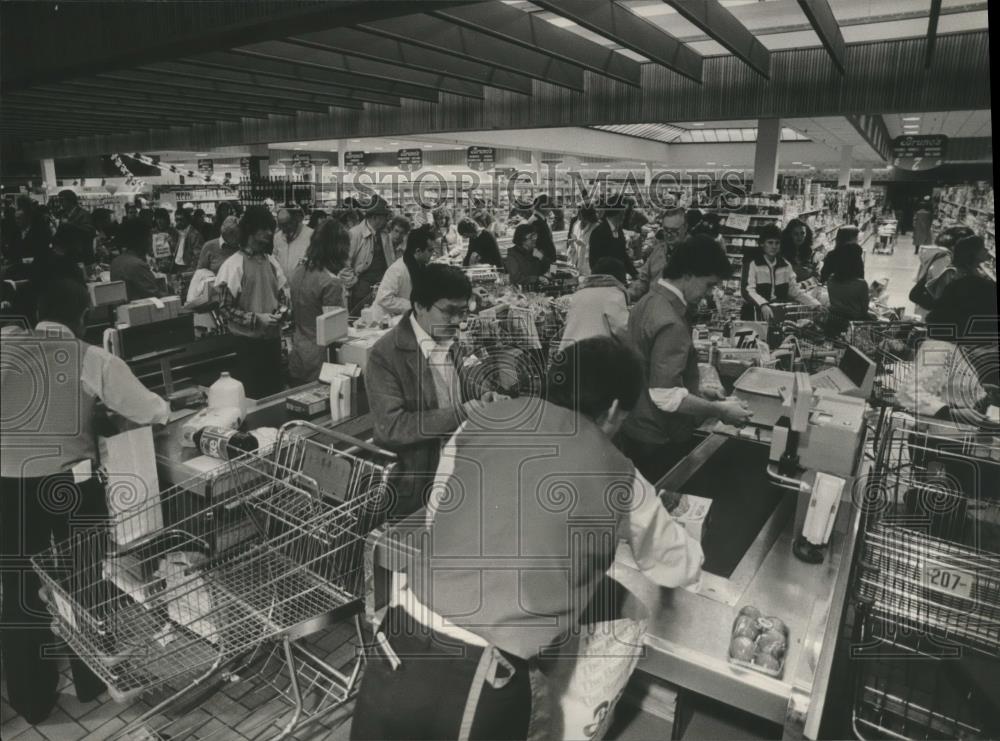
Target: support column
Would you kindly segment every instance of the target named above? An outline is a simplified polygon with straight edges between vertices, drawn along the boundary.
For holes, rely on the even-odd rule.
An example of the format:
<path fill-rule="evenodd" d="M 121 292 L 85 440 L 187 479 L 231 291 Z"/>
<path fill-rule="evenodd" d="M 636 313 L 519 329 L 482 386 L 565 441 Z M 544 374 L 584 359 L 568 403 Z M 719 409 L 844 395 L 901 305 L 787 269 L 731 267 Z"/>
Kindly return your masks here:
<path fill-rule="evenodd" d="M 647 190 L 647 192 L 651 185 L 652 179 L 652 169 L 649 163 L 643 163 L 644 167 L 644 184 Z"/>
<path fill-rule="evenodd" d="M 763 193 L 773 193 L 777 192 L 778 149 L 781 133 L 781 120 L 776 118 L 758 120 L 754 162 L 754 182 L 753 191 Z"/>
<path fill-rule="evenodd" d="M 544 165 L 542 162 L 542 153 L 539 151 L 531 151 L 531 162 L 532 170 L 535 176 L 535 182 L 536 186 L 541 187 L 544 171 Z"/>
<path fill-rule="evenodd" d="M 54 159 L 48 158 L 41 160 L 41 166 L 44 185 L 51 191 L 55 191 L 58 187 Z"/>
<path fill-rule="evenodd" d="M 848 188 L 850 184 L 850 180 L 853 157 L 853 145 L 843 145 L 841 149 L 840 167 L 838 181 L 838 188 Z"/>
<path fill-rule="evenodd" d="M 873 172 L 873 168 L 869 167 L 865 167 L 863 174 L 863 186 L 864 190 L 870 190 L 872 186 Z"/>

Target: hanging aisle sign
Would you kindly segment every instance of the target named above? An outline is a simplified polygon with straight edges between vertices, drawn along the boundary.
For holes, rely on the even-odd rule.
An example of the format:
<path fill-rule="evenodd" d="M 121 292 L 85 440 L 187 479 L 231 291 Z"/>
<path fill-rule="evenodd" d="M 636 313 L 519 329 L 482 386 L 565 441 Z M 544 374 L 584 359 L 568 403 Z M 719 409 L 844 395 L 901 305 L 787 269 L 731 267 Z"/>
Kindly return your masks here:
<path fill-rule="evenodd" d="M 307 153 L 298 153 L 293 155 L 292 162 L 295 168 L 307 169 L 311 168 L 313 164 L 311 154 Z"/>
<path fill-rule="evenodd" d="M 467 148 L 467 165 L 471 170 L 482 171 L 493 169 L 495 165 L 495 149 L 491 147 L 471 146 Z"/>
<path fill-rule="evenodd" d="M 199 172 L 204 176 L 210 176 L 214 174 L 214 163 L 212 159 L 198 159 L 197 163 Z"/>
<path fill-rule="evenodd" d="M 923 171 L 935 168 L 943 164 L 947 147 L 948 137 L 943 135 L 908 135 L 898 137 L 893 140 L 892 163 L 894 167 L 911 171 Z"/>
<path fill-rule="evenodd" d="M 190 170 L 185 170 L 172 165 L 160 163 L 159 157 L 152 157 L 138 153 L 129 153 L 124 156 L 129 157 L 146 165 L 155 167 L 162 171 L 177 174 L 185 178 L 196 178 L 208 183 L 214 182 L 223 185 L 228 185 L 223 179 L 215 177 L 214 174 L 207 174 Z M 121 155 L 112 153 L 111 158 L 121 170 Z M 199 160 L 199 170 L 201 161 L 203 160 Z"/>
<path fill-rule="evenodd" d="M 422 168 L 422 155 L 423 153 L 421 149 L 401 149 L 397 151 L 398 165 L 401 170 L 406 171 L 414 171 Z"/>
<path fill-rule="evenodd" d="M 350 172 L 358 172 L 364 170 L 366 166 L 365 151 L 346 151 L 344 154 L 344 161 L 342 164 L 342 168 Z"/>

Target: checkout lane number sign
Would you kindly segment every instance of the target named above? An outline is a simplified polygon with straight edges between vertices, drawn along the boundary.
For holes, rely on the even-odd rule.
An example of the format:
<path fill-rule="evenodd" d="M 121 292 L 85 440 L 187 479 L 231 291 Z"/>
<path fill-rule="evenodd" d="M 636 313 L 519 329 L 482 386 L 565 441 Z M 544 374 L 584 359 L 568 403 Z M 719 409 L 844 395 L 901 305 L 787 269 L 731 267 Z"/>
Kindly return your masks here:
<path fill-rule="evenodd" d="M 894 167 L 911 171 L 923 171 L 933 169 L 943 164 L 947 146 L 948 137 L 943 135 L 912 135 L 896 137 L 893 141 L 892 150 L 892 163 Z"/>
<path fill-rule="evenodd" d="M 925 588 L 941 592 L 949 595 L 966 599 L 971 599 L 976 582 L 976 576 L 973 572 L 929 560 L 922 564 L 921 582 Z"/>

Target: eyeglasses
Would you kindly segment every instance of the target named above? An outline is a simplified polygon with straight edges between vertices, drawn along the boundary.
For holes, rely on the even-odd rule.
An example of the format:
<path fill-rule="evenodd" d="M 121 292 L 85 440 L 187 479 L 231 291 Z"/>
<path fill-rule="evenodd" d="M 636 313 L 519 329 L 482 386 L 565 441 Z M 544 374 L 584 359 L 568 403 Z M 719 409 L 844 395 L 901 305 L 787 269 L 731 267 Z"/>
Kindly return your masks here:
<path fill-rule="evenodd" d="M 443 307 L 434 303 L 433 308 L 439 311 L 444 316 L 453 319 L 461 321 L 466 319 L 470 312 L 468 305 L 460 307 L 450 306 Z"/>

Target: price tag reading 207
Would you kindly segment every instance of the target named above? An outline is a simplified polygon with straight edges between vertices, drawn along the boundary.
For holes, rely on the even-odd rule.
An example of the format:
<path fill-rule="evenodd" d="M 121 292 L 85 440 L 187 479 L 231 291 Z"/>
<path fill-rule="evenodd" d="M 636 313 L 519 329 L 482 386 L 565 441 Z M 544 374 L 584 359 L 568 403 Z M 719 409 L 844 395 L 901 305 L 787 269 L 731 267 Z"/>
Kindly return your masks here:
<path fill-rule="evenodd" d="M 930 561 L 926 561 L 922 566 L 922 585 L 926 588 L 965 599 L 970 599 L 976 583 L 976 575 L 972 572 L 962 569 Z"/>

